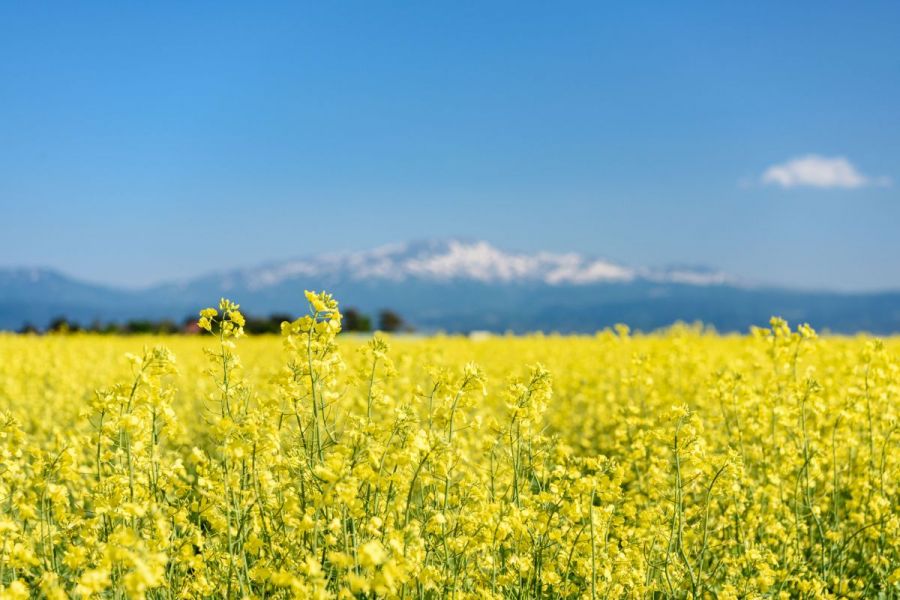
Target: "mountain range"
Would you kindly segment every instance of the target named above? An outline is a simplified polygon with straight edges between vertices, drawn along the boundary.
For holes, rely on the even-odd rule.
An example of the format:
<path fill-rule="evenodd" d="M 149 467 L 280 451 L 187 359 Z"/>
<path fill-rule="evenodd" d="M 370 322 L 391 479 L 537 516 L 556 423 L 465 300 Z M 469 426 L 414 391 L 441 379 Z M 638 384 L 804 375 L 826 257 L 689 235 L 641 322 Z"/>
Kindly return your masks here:
<path fill-rule="evenodd" d="M 121 321 L 137 318 L 169 318 L 180 320 L 224 296 L 239 302 L 248 314 L 299 313 L 305 311 L 304 289 L 327 289 L 345 306 L 371 313 L 388 307 L 420 330 L 462 332 L 474 330 L 592 332 L 619 322 L 648 331 L 680 321 L 701 321 L 722 331 L 746 331 L 749 326 L 765 324 L 772 315 L 838 332 L 870 331 L 881 334 L 900 331 L 900 292 L 848 293 L 797 290 L 749 284 L 713 268 L 686 266 L 659 268 L 632 267 L 575 253 L 518 253 L 504 251 L 482 240 L 444 239 L 389 245 L 366 251 L 325 254 L 237 269 L 132 290 L 88 283 L 45 268 L 0 268 L 0 329 L 15 329 L 26 323 L 43 326 L 58 315 L 85 323 L 93 321 Z"/>

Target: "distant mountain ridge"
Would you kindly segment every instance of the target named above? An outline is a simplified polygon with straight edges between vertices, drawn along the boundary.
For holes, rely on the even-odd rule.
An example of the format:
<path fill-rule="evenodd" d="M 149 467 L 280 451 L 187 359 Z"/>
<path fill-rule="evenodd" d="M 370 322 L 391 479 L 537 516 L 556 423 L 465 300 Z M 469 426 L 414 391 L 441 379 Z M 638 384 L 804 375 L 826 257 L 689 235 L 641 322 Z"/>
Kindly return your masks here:
<path fill-rule="evenodd" d="M 678 321 L 702 321 L 723 330 L 746 331 L 751 324 L 764 324 L 772 314 L 837 331 L 867 330 L 882 333 L 900 331 L 900 293 L 849 294 L 752 287 L 721 271 L 703 267 L 675 266 L 667 268 L 634 267 L 574 253 L 518 253 L 501 250 L 484 241 L 452 238 L 383 246 L 372 250 L 326 254 L 215 273 L 134 291 L 86 283 L 47 269 L 0 269 L 0 328 L 19 328 L 25 321 L 41 326 L 60 314 L 83 322 L 165 317 L 180 319 L 224 295 L 240 302 L 251 315 L 284 312 L 295 314 L 304 311 L 303 290 L 324 288 L 334 293 L 344 307 L 353 306 L 369 312 L 391 307 L 420 329 L 458 331 L 487 330 L 590 332 L 620 322 L 646 331 Z"/>
<path fill-rule="evenodd" d="M 731 282 L 726 274 L 706 268 L 681 267 L 669 269 L 630 268 L 607 260 L 587 257 L 576 253 L 514 253 L 503 251 L 484 241 L 471 241 L 452 238 L 382 246 L 368 251 L 323 254 L 307 258 L 276 262 L 248 269 L 240 269 L 218 274 L 222 286 L 243 286 L 252 290 L 264 289 L 298 277 L 327 278 L 352 281 L 383 280 L 398 282 L 418 279 L 439 282 L 466 280 L 488 283 L 515 283 L 540 282 L 550 285 L 580 285 L 608 282 L 625 282 L 641 279 L 703 285 Z"/>

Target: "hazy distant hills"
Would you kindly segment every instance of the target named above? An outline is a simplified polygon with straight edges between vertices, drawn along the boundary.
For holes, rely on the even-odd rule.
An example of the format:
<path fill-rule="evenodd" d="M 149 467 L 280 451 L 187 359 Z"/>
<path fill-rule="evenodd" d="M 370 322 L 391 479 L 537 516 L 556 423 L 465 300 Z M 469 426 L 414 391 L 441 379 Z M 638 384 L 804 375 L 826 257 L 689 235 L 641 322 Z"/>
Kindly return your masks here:
<path fill-rule="evenodd" d="M 723 273 L 708 268 L 676 267 L 661 269 L 636 268 L 573 253 L 509 253 L 484 242 L 452 239 L 392 245 L 362 252 L 335 253 L 271 263 L 133 291 L 84 283 L 48 269 L 0 269 L 0 328 L 15 329 L 28 322 L 41 327 L 59 315 L 85 323 L 168 317 L 178 321 L 225 296 L 241 303 L 248 314 L 263 315 L 275 312 L 298 314 L 305 310 L 304 289 L 326 289 L 334 293 L 343 306 L 373 313 L 385 307 L 394 310 L 419 329 L 456 331 L 487 330 L 590 332 L 620 322 L 646 331 L 679 321 L 702 321 L 724 331 L 746 331 L 751 324 L 764 324 L 771 315 L 780 315 L 792 322 L 806 321 L 818 328 L 844 332 L 864 330 L 879 333 L 900 332 L 900 292 L 856 294 L 750 287 Z"/>

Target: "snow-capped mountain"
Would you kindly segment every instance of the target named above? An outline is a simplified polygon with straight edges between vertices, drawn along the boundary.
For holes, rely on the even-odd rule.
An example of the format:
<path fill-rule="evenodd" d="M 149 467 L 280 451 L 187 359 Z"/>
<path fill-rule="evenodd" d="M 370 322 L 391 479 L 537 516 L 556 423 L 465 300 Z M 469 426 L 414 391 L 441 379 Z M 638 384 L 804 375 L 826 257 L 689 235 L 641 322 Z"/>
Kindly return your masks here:
<path fill-rule="evenodd" d="M 484 241 L 471 241 L 459 239 L 447 239 L 388 245 L 366 251 L 325 254 L 301 259 L 291 260 L 217 274 L 222 289 L 244 289 L 259 291 L 296 279 L 312 278 L 333 282 L 343 281 L 348 282 L 380 281 L 401 282 L 413 280 L 448 283 L 465 281 L 492 284 L 540 283 L 553 286 L 583 285 L 640 280 L 698 285 L 713 285 L 733 282 L 732 278 L 721 272 L 704 268 L 678 267 L 664 269 L 632 268 L 603 259 L 587 257 L 577 253 L 520 253 L 504 251 Z"/>
<path fill-rule="evenodd" d="M 620 322 L 645 331 L 678 321 L 701 321 L 723 330 L 746 331 L 751 324 L 764 324 L 772 314 L 838 331 L 868 330 L 883 333 L 900 331 L 900 293 L 845 294 L 747 286 L 718 270 L 686 266 L 659 268 L 629 266 L 609 260 L 572 253 L 526 253 L 505 251 L 483 241 L 449 239 L 389 245 L 366 251 L 323 254 L 227 271 L 131 291 L 86 283 L 47 269 L 0 269 L 0 328 L 18 328 L 26 321 L 42 327 L 57 315 L 80 321 L 120 321 L 136 318 L 169 318 L 179 320 L 225 296 L 239 302 L 249 314 L 300 314 L 307 308 L 302 292 L 308 289 L 332 291 L 343 307 L 354 307 L 370 314 L 385 308 L 395 310 L 419 330 L 466 331 L 475 329 L 526 331 L 590 332 Z"/>

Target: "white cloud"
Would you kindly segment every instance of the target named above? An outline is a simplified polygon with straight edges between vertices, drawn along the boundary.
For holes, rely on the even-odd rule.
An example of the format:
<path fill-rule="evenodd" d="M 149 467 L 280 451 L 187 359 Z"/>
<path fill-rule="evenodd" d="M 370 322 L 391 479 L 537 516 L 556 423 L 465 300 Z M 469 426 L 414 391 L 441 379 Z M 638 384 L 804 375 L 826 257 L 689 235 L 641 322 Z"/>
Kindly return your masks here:
<path fill-rule="evenodd" d="M 844 157 L 826 157 L 813 154 L 791 159 L 781 164 L 774 165 L 765 170 L 761 178 L 762 184 L 777 185 L 784 188 L 804 187 L 829 188 L 845 188 L 849 189 L 870 186 L 891 186 L 891 180 L 886 177 L 871 177 L 862 173 Z"/>

